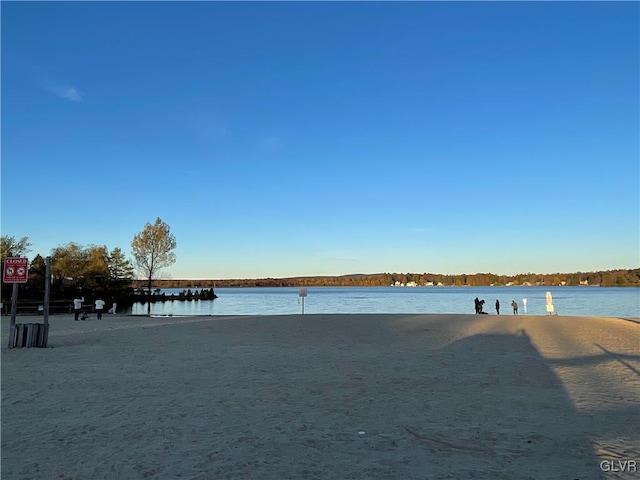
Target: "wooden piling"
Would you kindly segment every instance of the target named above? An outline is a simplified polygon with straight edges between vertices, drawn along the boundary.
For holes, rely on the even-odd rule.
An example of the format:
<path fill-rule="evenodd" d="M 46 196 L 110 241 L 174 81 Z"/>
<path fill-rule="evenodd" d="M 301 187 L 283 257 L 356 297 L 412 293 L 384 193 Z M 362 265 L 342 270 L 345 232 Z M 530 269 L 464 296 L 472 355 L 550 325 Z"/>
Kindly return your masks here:
<path fill-rule="evenodd" d="M 16 324 L 13 336 L 9 338 L 10 348 L 33 348 L 31 347 L 45 348 L 48 337 L 48 325 L 40 323 L 25 323 L 23 324 Z"/>

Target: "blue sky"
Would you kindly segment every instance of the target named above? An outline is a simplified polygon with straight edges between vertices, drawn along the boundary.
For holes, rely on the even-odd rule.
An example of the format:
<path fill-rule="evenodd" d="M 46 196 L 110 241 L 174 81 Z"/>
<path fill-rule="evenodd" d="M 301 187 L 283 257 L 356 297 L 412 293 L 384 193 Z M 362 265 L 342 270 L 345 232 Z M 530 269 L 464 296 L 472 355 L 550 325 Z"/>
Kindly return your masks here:
<path fill-rule="evenodd" d="M 639 76 L 639 4 L 635 2 L 402 2 L 66 2 L 2 2 L 2 220 L 2 234 L 31 238 L 33 256 L 69 242 L 120 247 L 129 255 L 131 238 L 159 215 L 177 238 L 177 262 L 163 273 L 166 278 L 234 278 L 388 272 L 497 273 L 588 271 L 640 267 Z"/>

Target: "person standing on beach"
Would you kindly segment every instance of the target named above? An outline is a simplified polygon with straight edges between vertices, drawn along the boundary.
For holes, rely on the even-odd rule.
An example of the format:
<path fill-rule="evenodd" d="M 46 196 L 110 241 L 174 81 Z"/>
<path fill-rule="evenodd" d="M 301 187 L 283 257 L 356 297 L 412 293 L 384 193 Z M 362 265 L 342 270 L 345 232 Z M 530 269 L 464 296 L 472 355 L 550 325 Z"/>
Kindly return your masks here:
<path fill-rule="evenodd" d="M 95 309 L 97 316 L 97 320 L 101 320 L 102 319 L 102 315 L 105 304 L 101 297 L 97 297 L 99 298 L 95 301 Z"/>
<path fill-rule="evenodd" d="M 477 296 L 474 300 L 475 306 L 475 314 L 479 314 L 480 312 L 480 302 Z"/>
<path fill-rule="evenodd" d="M 500 303 L 498 299 L 497 299 L 495 303 L 495 308 L 498 316 L 500 313 L 499 314 L 500 307 Z"/>
<path fill-rule="evenodd" d="M 514 301 L 516 300 L 512 300 L 511 305 L 513 309 L 513 314 L 516 315 L 518 314 L 518 304 Z"/>
<path fill-rule="evenodd" d="M 79 320 L 79 314 L 81 313 L 82 305 L 83 301 L 84 303 L 84 297 L 80 295 L 78 295 L 74 298 L 73 302 L 74 308 L 74 320 L 77 321 Z"/>

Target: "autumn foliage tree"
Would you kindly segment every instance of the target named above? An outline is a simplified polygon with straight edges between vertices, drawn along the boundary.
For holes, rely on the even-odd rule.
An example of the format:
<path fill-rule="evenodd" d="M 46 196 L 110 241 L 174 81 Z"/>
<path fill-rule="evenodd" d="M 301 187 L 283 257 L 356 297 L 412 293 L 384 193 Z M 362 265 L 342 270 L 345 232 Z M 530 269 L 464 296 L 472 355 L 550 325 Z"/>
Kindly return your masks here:
<path fill-rule="evenodd" d="M 169 226 L 158 217 L 154 224 L 147 223 L 143 231 L 135 235 L 131 244 L 134 263 L 142 275 L 147 279 L 148 292 L 150 295 L 152 288 L 152 281 L 157 275 L 158 271 L 175 263 L 176 258 L 173 252 L 177 245 L 175 237 L 171 234 Z M 148 312 L 150 314 L 151 304 L 149 301 L 148 306 Z"/>
<path fill-rule="evenodd" d="M 52 250 L 52 274 L 54 287 L 64 289 L 73 286 L 77 293 L 81 292 L 85 295 L 92 291 L 96 294 L 121 297 L 125 290 L 129 288 L 129 283 L 133 276 L 133 268 L 130 262 L 123 255 L 121 249 L 116 247 L 109 252 L 106 246 L 100 245 L 90 245 L 86 247 L 73 242 L 59 246 Z"/>
<path fill-rule="evenodd" d="M 0 258 L 3 262 L 8 257 L 20 257 L 25 256 L 28 251 L 29 253 L 31 244 L 28 237 L 24 236 L 18 240 L 14 236 L 2 235 L 0 238 Z"/>

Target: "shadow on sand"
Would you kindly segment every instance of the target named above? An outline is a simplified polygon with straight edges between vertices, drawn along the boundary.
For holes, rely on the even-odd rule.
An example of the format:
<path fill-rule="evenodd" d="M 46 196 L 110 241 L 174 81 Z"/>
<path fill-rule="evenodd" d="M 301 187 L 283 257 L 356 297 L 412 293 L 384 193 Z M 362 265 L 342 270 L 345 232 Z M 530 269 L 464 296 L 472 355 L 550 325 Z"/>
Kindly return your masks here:
<path fill-rule="evenodd" d="M 403 427 L 432 455 L 439 474 L 453 474 L 453 478 L 532 478 L 599 479 L 603 477 L 591 444 L 582 429 L 579 416 L 562 384 L 531 342 L 525 330 L 521 330 L 515 334 L 480 334 L 458 340 L 441 349 L 428 353 L 425 359 L 415 360 L 413 374 L 423 377 L 424 387 L 418 387 L 414 394 L 424 398 L 423 408 L 416 411 L 412 419 L 407 419 Z M 448 363 L 457 365 L 456 371 L 444 379 L 442 374 Z"/>
<path fill-rule="evenodd" d="M 285 339 L 271 339 L 279 347 L 272 352 L 277 358 L 254 358 L 254 367 L 264 373 L 253 380 L 259 400 L 248 400 L 245 436 L 257 439 L 243 444 L 243 455 L 282 459 L 296 457 L 296 469 L 288 470 L 281 465 L 254 464 L 252 472 L 259 479 L 268 473 L 274 477 L 340 479 L 344 478 L 471 479 L 604 479 L 590 441 L 585 435 L 580 417 L 562 384 L 523 329 L 515 334 L 476 335 L 448 342 L 457 334 L 446 326 L 447 318 L 439 325 L 417 321 L 415 328 L 403 329 L 383 317 L 362 319 L 352 315 L 347 318 L 284 319 L 292 324 L 286 330 L 304 332 Z M 268 335 L 269 327 L 252 320 L 252 328 L 233 338 L 239 348 L 250 348 L 261 335 Z M 225 447 L 229 465 L 217 464 L 216 475 L 231 474 L 231 465 L 241 461 L 231 448 Z M 217 323 L 218 334 L 232 327 Z M 250 353 L 259 357 L 263 354 L 250 349 Z M 390 327 L 397 335 L 388 336 Z M 434 331 L 442 337 L 434 340 Z"/>

